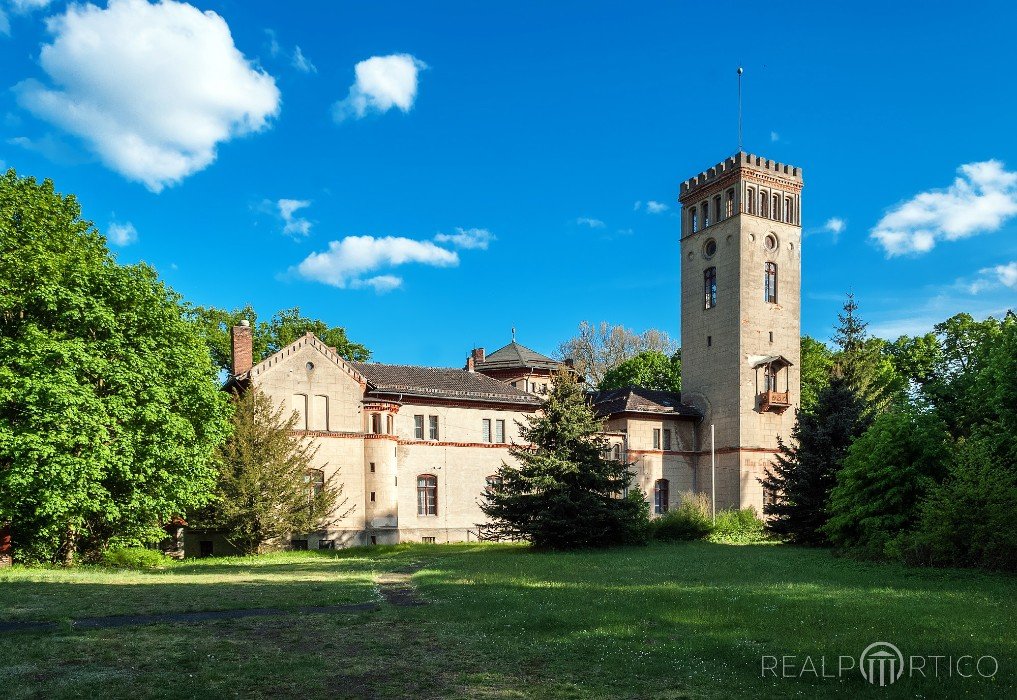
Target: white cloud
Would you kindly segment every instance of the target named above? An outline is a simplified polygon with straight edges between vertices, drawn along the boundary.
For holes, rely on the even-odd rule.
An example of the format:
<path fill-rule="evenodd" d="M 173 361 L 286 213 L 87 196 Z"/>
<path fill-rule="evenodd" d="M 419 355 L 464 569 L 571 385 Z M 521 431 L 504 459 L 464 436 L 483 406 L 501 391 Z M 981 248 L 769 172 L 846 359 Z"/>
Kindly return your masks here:
<path fill-rule="evenodd" d="M 316 73 L 318 68 L 304 55 L 300 46 L 296 46 L 293 55 L 291 63 L 298 71 L 306 73 Z"/>
<path fill-rule="evenodd" d="M 457 253 L 438 246 L 430 241 L 420 241 L 402 237 L 348 236 L 339 241 L 330 241 L 328 251 L 310 254 L 294 270 L 305 279 L 313 280 L 341 288 L 373 287 L 377 291 L 386 291 L 400 286 L 402 281 L 399 277 L 389 274 L 374 276 L 368 274 L 382 269 L 413 263 L 439 267 L 457 266 L 460 261 Z"/>
<path fill-rule="evenodd" d="M 355 69 L 356 80 L 349 90 L 349 96 L 333 105 L 333 115 L 337 122 L 351 117 L 361 118 L 372 112 L 383 113 L 396 106 L 405 113 L 412 109 L 417 93 L 419 72 L 427 68 L 426 64 L 410 54 L 396 54 L 384 56 L 375 56 L 356 64 Z"/>
<path fill-rule="evenodd" d="M 845 221 L 838 217 L 830 217 L 824 225 L 824 230 L 831 233 L 838 235 L 845 229 L 846 225 Z"/>
<path fill-rule="evenodd" d="M 870 237 L 883 247 L 887 257 L 928 252 L 941 240 L 951 241 L 998 229 L 1005 221 L 1017 213 L 1017 172 L 1006 171 L 999 160 L 963 164 L 958 170 L 960 175 L 949 188 L 922 192 L 888 211 L 871 232 Z"/>
<path fill-rule="evenodd" d="M 775 142 L 779 141 L 780 137 L 778 133 L 774 131 L 770 131 L 770 138 L 771 142 Z"/>
<path fill-rule="evenodd" d="M 1009 263 L 981 269 L 979 273 L 980 277 L 966 285 L 967 291 L 972 294 L 978 294 L 986 290 L 1001 287 L 1017 290 L 1017 260 Z"/>
<path fill-rule="evenodd" d="M 18 13 L 25 13 L 45 8 L 51 4 L 52 0 L 9 0 L 9 3 L 14 11 Z"/>
<path fill-rule="evenodd" d="M 657 214 L 665 212 L 669 209 L 668 205 L 652 200 L 651 200 L 646 203 L 646 211 L 652 214 Z"/>
<path fill-rule="evenodd" d="M 106 236 L 108 241 L 114 245 L 121 247 L 129 245 L 137 241 L 138 236 L 135 228 L 133 224 L 129 222 L 121 223 L 113 222 L 108 226 Z"/>
<path fill-rule="evenodd" d="M 582 225 L 587 226 L 591 228 L 602 228 L 606 225 L 604 221 L 598 219 L 587 217 L 580 217 L 576 219 L 576 225 Z"/>
<path fill-rule="evenodd" d="M 307 207 L 312 203 L 308 200 L 280 199 L 276 203 L 277 210 L 284 223 L 283 229 L 283 233 L 296 238 L 307 236 L 313 224 L 308 219 L 296 216 L 296 212 Z"/>
<path fill-rule="evenodd" d="M 449 243 L 458 248 L 471 249 L 479 249 L 486 250 L 491 242 L 497 239 L 489 230 L 477 228 L 465 229 L 457 227 L 455 234 L 448 234 L 440 233 L 435 236 L 434 240 L 439 243 Z"/>
<path fill-rule="evenodd" d="M 51 88 L 31 79 L 15 86 L 21 106 L 82 139 L 109 168 L 158 192 L 209 166 L 216 158 L 216 146 L 235 137 L 264 130 L 280 108 L 280 93 L 272 77 L 253 65 L 235 46 L 228 26 L 221 16 L 172 0 L 153 5 L 144 0 L 111 0 L 105 10 L 90 4 L 69 6 L 66 13 L 46 20 L 54 41 L 42 47 L 40 63 L 52 82 Z"/>

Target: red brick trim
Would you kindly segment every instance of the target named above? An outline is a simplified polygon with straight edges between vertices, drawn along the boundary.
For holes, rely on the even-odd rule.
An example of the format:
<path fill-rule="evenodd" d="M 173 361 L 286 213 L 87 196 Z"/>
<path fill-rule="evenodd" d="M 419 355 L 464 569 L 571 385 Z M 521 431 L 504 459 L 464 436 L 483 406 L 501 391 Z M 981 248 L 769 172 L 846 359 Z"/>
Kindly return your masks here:
<path fill-rule="evenodd" d="M 629 449 L 628 454 L 647 455 L 657 455 L 680 456 L 694 456 L 703 453 L 689 450 L 652 450 Z"/>
<path fill-rule="evenodd" d="M 466 442 L 438 441 L 411 439 L 412 440 L 401 439 L 398 441 L 400 445 L 409 445 L 443 447 L 467 447 L 490 448 L 502 448 L 506 449 L 514 445 L 511 443 L 500 443 Z"/>

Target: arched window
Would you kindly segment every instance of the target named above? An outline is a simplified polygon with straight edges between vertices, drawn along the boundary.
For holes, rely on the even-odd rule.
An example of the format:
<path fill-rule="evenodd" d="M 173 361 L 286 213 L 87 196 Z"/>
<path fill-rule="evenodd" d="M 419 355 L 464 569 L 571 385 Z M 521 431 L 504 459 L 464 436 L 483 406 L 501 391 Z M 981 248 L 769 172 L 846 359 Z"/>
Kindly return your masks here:
<path fill-rule="evenodd" d="M 714 221 L 716 222 L 721 220 L 721 209 L 722 199 L 720 195 L 714 196 Z"/>
<path fill-rule="evenodd" d="M 734 212 L 734 206 L 735 192 L 734 188 L 727 189 L 726 198 L 726 203 L 725 216 L 728 217 L 733 216 Z"/>
<path fill-rule="evenodd" d="M 756 196 L 754 188 L 749 187 L 746 191 L 746 212 L 750 214 L 755 214 L 755 196 Z"/>
<path fill-rule="evenodd" d="M 437 515 L 437 478 L 433 475 L 424 474 L 417 477 L 417 491 L 418 515 L 423 516 L 428 516 Z"/>
<path fill-rule="evenodd" d="M 717 302 L 717 290 L 716 267 L 709 267 L 704 272 L 704 308 L 709 309 L 715 307 Z"/>
<path fill-rule="evenodd" d="M 694 206 L 689 209 L 689 222 L 690 232 L 695 233 L 698 229 L 698 219 L 697 208 Z"/>
<path fill-rule="evenodd" d="M 794 215 L 793 217 L 794 209 L 793 200 L 790 198 L 785 198 L 785 202 L 784 221 L 788 223 L 794 223 Z"/>
<path fill-rule="evenodd" d="M 768 197 L 766 192 L 760 192 L 759 200 L 760 208 L 759 215 L 762 217 L 769 217 Z"/>
<path fill-rule="evenodd" d="M 780 207 L 781 199 L 779 194 L 774 194 L 772 198 L 772 217 L 777 220 L 781 220 L 780 211 Z"/>
<path fill-rule="evenodd" d="M 702 224 L 704 228 L 709 226 L 711 222 L 709 214 L 709 203 L 705 201 L 701 203 L 701 212 Z"/>
<path fill-rule="evenodd" d="M 666 479 L 657 479 L 654 485 L 654 514 L 662 514 L 668 512 L 669 502 L 669 481 Z"/>
<path fill-rule="evenodd" d="M 297 414 L 297 421 L 293 427 L 298 430 L 308 430 L 307 394 L 294 394 L 292 397 L 292 406 L 293 412 Z"/>
<path fill-rule="evenodd" d="M 770 303 L 777 303 L 777 264 L 773 262 L 765 262 L 764 301 Z"/>
<path fill-rule="evenodd" d="M 612 458 L 617 461 L 621 461 L 621 445 L 616 443 L 613 447 L 612 454 Z"/>

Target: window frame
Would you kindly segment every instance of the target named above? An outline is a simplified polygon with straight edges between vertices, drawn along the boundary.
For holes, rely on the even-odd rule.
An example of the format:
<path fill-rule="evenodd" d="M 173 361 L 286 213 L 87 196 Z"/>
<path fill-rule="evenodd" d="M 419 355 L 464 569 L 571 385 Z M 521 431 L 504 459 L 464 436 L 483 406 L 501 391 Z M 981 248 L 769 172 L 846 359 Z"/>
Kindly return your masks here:
<path fill-rule="evenodd" d="M 482 421 L 482 442 L 489 443 L 493 443 L 493 437 L 492 420 L 488 418 L 484 418 Z"/>
<path fill-rule="evenodd" d="M 499 444 L 504 444 L 506 441 L 506 421 L 503 419 L 497 419 L 495 422 L 495 442 Z"/>
<path fill-rule="evenodd" d="M 652 449 L 657 450 L 661 449 L 661 428 L 654 428 L 652 435 Z"/>
<path fill-rule="evenodd" d="M 778 267 L 776 262 L 768 261 L 764 265 L 764 301 L 767 303 L 778 304 Z"/>
<path fill-rule="evenodd" d="M 668 428 L 664 428 L 662 433 L 663 437 L 662 449 L 666 451 L 672 449 L 672 430 Z"/>
<path fill-rule="evenodd" d="M 439 421 L 437 415 L 428 415 L 428 432 L 429 440 L 434 441 L 438 441 L 440 438 Z"/>
<path fill-rule="evenodd" d="M 438 514 L 438 505 L 437 476 L 429 473 L 417 474 L 417 513 L 418 517 L 436 517 Z"/>
<path fill-rule="evenodd" d="M 665 478 L 661 478 L 654 481 L 654 514 L 660 515 L 668 512 L 669 508 L 669 497 L 670 487 L 669 480 Z"/>
<path fill-rule="evenodd" d="M 424 422 L 424 414 L 414 414 L 414 438 L 418 440 L 423 440 L 425 435 Z"/>
<path fill-rule="evenodd" d="M 704 269 L 704 310 L 715 308 L 717 304 L 717 277 L 716 266 L 712 266 Z"/>

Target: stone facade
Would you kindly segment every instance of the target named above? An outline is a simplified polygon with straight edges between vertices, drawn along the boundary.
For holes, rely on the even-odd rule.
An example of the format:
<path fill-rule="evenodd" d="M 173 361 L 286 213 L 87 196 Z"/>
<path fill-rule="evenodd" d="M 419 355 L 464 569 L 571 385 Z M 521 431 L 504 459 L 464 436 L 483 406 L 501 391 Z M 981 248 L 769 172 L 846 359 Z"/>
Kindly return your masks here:
<path fill-rule="evenodd" d="M 679 200 L 682 204 L 681 271 L 683 398 L 700 408 L 705 416 L 700 428 L 697 480 L 700 490 L 710 491 L 710 424 L 715 430 L 717 508 L 751 506 L 761 512 L 764 494 L 758 481 L 777 450 L 777 436 L 789 437 L 800 397 L 801 170 L 741 152 L 681 185 Z M 708 287 L 708 270 L 714 270 L 715 299 Z"/>

